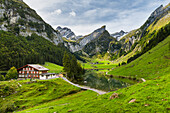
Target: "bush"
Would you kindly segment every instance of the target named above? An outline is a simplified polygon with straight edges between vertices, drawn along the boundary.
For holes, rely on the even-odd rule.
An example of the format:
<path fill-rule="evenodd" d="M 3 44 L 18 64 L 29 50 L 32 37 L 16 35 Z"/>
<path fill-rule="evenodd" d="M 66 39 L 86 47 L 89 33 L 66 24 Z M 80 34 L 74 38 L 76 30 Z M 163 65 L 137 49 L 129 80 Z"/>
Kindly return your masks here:
<path fill-rule="evenodd" d="M 0 75 L 0 81 L 4 81 L 5 79 L 6 78 L 2 75 Z"/>
<path fill-rule="evenodd" d="M 122 63 L 121 65 L 125 65 L 127 63 L 123 62 Z"/>
<path fill-rule="evenodd" d="M 17 69 L 13 66 L 7 73 L 6 75 L 7 79 L 17 79 L 18 74 Z"/>

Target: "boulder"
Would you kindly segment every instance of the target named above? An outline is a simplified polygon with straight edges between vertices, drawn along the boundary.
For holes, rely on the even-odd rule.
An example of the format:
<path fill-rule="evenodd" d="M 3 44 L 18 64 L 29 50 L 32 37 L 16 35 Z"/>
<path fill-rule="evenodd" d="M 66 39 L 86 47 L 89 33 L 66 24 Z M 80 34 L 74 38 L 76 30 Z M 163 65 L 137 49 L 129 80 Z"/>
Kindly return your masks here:
<path fill-rule="evenodd" d="M 118 98 L 118 96 L 119 98 L 118 93 L 114 93 L 110 96 L 110 100 L 115 99 L 113 98 Z"/>
<path fill-rule="evenodd" d="M 136 101 L 136 99 L 133 99 L 128 102 L 131 103 L 132 103 Z"/>

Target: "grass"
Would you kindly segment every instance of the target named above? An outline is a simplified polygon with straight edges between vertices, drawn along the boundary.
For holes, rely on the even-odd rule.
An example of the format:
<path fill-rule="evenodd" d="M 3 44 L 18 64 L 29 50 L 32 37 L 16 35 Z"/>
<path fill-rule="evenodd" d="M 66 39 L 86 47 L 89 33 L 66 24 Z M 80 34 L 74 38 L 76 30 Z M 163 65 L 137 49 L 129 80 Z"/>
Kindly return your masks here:
<path fill-rule="evenodd" d="M 23 81 L 16 81 L 18 80 L 0 82 L 0 112 L 7 112 L 6 110 L 12 109 L 11 108 L 11 103 L 13 106 L 14 111 L 15 109 L 19 110 L 21 109 L 25 109 L 29 107 L 32 107 L 39 104 L 46 102 L 48 102 L 55 99 L 60 98 L 67 95 L 81 91 L 79 90 L 81 89 L 71 85 L 60 78 L 56 79 L 48 80 L 39 80 L 32 83 L 28 83 L 29 80 Z M 20 84 L 22 85 L 19 85 Z"/>
<path fill-rule="evenodd" d="M 62 72 L 63 68 L 63 67 L 49 62 L 45 62 L 45 66 L 44 64 L 43 66 L 51 70 L 48 71 L 48 72 L 53 73 L 58 73 Z"/>
<path fill-rule="evenodd" d="M 170 40 L 170 36 L 165 39 L 165 40 L 161 42 L 155 47 L 134 61 L 124 66 L 119 67 L 114 69 L 114 70 L 110 72 L 108 73 L 117 76 L 119 75 L 124 76 L 131 76 L 139 78 L 151 79 L 164 75 L 168 73 L 170 73 Z"/>
<path fill-rule="evenodd" d="M 86 69 L 105 69 L 103 70 L 111 69 L 115 67 L 116 67 L 116 65 L 112 63 L 112 62 L 108 60 L 96 59 L 91 59 L 90 61 L 86 63 L 82 63 L 82 66 Z M 91 63 L 96 63 L 97 62 L 100 64 L 93 64 Z"/>
<path fill-rule="evenodd" d="M 121 64 L 123 62 L 127 62 L 128 59 L 136 54 L 135 51 L 135 50 L 131 52 L 125 56 L 122 56 L 117 59 L 113 61 L 113 63 L 118 65 L 120 63 Z"/>
<path fill-rule="evenodd" d="M 168 110 L 170 106 L 169 102 L 170 96 L 170 88 L 169 90 L 170 85 L 169 80 L 170 82 L 170 74 L 167 74 L 167 75 L 157 78 L 154 80 L 149 80 L 145 82 L 136 84 L 132 86 L 126 88 L 120 89 L 116 91 L 108 93 L 107 94 L 98 96 L 97 94 L 91 91 L 82 91 L 78 93 L 64 97 L 64 98 L 59 99 L 43 104 L 34 107 L 23 111 L 19 111 L 19 113 L 24 113 L 28 112 L 35 113 L 48 113 L 46 112 L 55 113 L 53 112 L 60 113 L 65 113 L 71 111 L 75 113 L 122 113 L 127 112 L 131 113 L 135 112 L 135 113 L 139 112 L 152 113 L 159 112 L 163 112 L 168 113 Z M 111 100 L 110 97 L 113 93 L 117 93 L 119 97 Z M 136 101 L 131 103 L 128 102 L 132 100 L 132 99 L 136 99 Z"/>

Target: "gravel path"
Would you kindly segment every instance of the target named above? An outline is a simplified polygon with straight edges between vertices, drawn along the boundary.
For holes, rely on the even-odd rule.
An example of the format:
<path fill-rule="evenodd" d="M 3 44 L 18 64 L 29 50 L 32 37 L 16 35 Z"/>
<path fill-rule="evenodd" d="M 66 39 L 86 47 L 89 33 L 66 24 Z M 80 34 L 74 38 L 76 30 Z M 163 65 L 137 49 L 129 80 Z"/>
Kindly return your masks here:
<path fill-rule="evenodd" d="M 96 92 L 101 95 L 107 93 L 107 92 L 99 90 L 85 86 L 81 86 L 77 84 L 75 84 L 71 82 L 66 78 L 64 77 L 62 77 L 62 79 L 71 84 L 82 89 L 92 90 L 92 91 Z"/>

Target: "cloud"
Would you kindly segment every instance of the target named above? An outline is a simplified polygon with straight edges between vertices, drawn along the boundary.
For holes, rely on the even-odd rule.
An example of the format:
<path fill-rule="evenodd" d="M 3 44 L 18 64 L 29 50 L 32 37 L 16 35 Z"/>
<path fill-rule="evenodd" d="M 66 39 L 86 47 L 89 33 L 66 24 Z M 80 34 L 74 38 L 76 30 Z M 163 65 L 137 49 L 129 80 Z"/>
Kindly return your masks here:
<path fill-rule="evenodd" d="M 73 11 L 69 13 L 70 15 L 71 16 L 75 17 L 76 16 L 76 12 Z"/>
<path fill-rule="evenodd" d="M 50 14 L 54 15 L 59 15 L 63 12 L 62 11 L 61 9 L 58 9 L 56 10 Z"/>
<path fill-rule="evenodd" d="M 115 0 L 49 0 L 48 2 L 45 0 L 24 0 L 31 8 L 35 9 L 38 14 L 48 23 L 55 29 L 58 25 L 68 27 L 72 29 L 75 33 L 77 35 L 86 35 L 92 32 L 103 25 L 106 25 L 107 30 L 111 33 L 113 33 L 122 30 L 129 31 L 140 27 L 147 19 L 154 10 L 162 4 L 166 5 L 167 4 L 169 3 L 169 0 Z"/>

